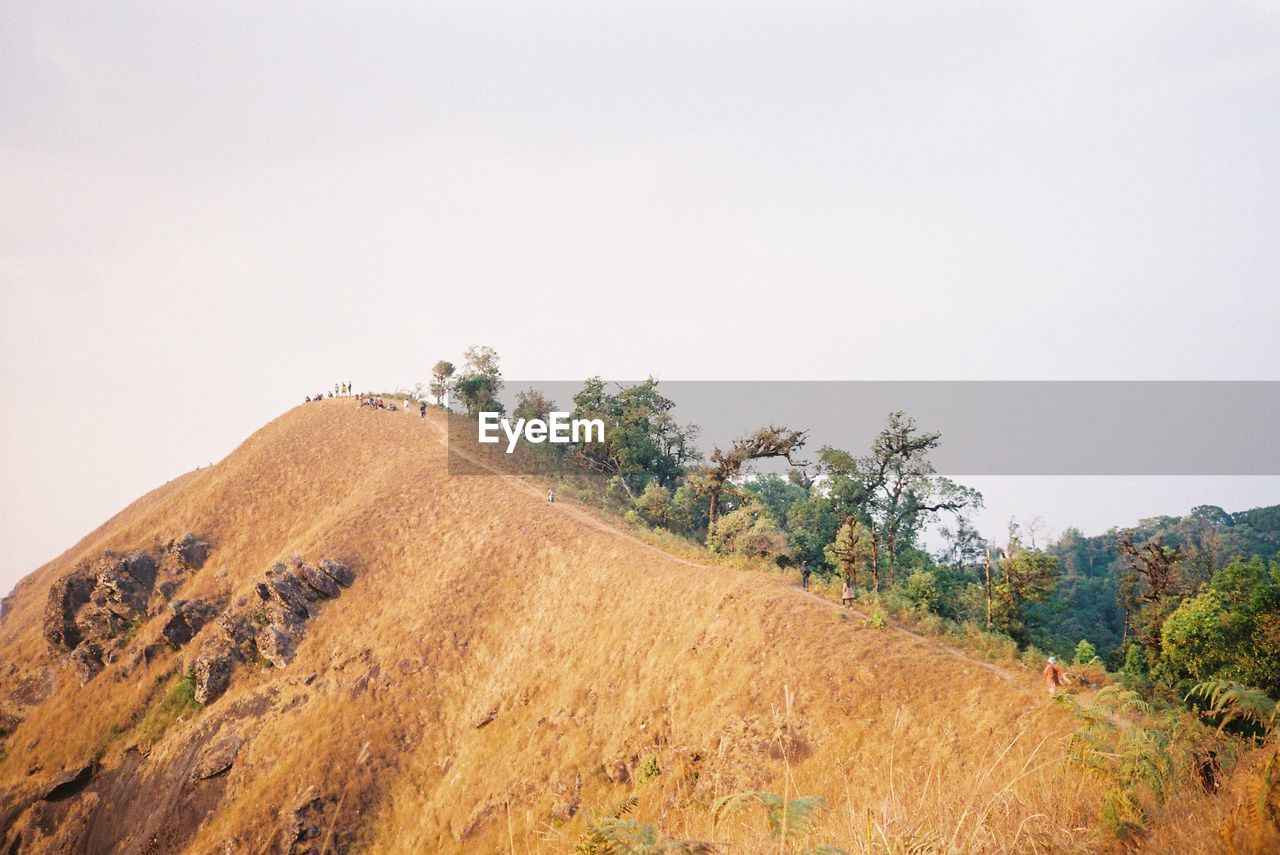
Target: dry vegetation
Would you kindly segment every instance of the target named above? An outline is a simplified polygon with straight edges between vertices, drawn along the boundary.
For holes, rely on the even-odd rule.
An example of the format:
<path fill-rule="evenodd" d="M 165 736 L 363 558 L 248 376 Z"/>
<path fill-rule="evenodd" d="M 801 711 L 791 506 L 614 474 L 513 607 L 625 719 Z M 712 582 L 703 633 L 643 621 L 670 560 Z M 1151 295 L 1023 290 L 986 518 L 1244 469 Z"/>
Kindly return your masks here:
<path fill-rule="evenodd" d="M 51 681 L 51 692 L 8 738 L 0 772 L 0 796 L 13 804 L 49 775 L 100 754 L 107 771 L 126 762 L 131 746 L 148 752 L 151 767 L 190 765 L 192 739 L 234 729 L 246 742 L 187 850 L 257 852 L 282 834 L 285 812 L 320 797 L 325 843 L 369 851 L 566 852 L 590 845 L 593 820 L 613 818 L 670 839 L 719 842 L 723 852 L 799 852 L 830 844 L 851 852 L 1100 851 L 1111 845 L 1097 818 L 1103 787 L 1070 765 L 1066 748 L 1078 721 L 1045 695 L 1036 673 L 1014 661 L 993 663 L 890 622 L 886 628 L 794 587 L 782 576 L 691 562 L 573 502 L 547 503 L 541 486 L 510 476 L 447 477 L 443 420 L 357 409 L 347 398 L 298 407 L 258 432 L 219 465 L 190 474 L 145 497 L 21 584 L 0 631 L 0 699 Z M 84 688 L 51 659 L 39 631 L 46 590 L 57 575 L 102 549 L 134 549 L 189 529 L 212 541 L 215 552 L 183 596 L 217 593 L 235 601 L 271 563 L 295 554 L 335 556 L 356 569 L 358 581 L 314 621 L 288 669 L 239 668 L 228 694 L 202 709 L 173 695 L 200 640 L 126 676 L 114 664 Z M 740 793 L 774 794 L 792 809 L 803 796 L 823 800 L 781 834 L 771 833 L 766 799 L 715 811 L 718 800 Z M 137 629 L 139 644 L 158 637 L 154 618 Z"/>

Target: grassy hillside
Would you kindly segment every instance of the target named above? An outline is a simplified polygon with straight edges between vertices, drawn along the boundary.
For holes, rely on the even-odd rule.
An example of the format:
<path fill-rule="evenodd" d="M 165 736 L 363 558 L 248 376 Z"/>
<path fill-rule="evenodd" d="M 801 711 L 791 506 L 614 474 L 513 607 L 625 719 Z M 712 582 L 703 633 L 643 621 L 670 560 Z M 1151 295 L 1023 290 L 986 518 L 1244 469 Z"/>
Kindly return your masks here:
<path fill-rule="evenodd" d="M 1045 696 L 1036 672 L 977 661 L 935 640 L 878 627 L 773 575 L 690 563 L 650 546 L 590 510 L 564 502 L 548 504 L 539 486 L 509 475 L 447 476 L 444 419 L 358 409 L 349 398 L 298 406 L 261 430 L 218 465 L 189 474 L 144 497 L 17 586 L 0 629 L 0 710 L 11 724 L 0 763 L 0 828 L 14 851 L 369 851 L 566 852 L 585 842 L 591 816 L 616 813 L 677 839 L 721 842 L 724 851 L 797 851 L 829 843 L 850 851 L 1091 851 L 1107 845 L 1096 823 L 1101 788 L 1068 764 L 1065 746 L 1076 719 Z M 157 599 L 114 660 L 84 686 L 40 633 L 49 589 L 58 578 L 105 550 L 146 550 L 189 531 L 212 543 L 211 555 L 174 596 L 252 612 L 256 584 L 277 560 L 335 558 L 351 566 L 357 579 L 336 599 L 319 604 L 289 666 L 278 669 L 259 659 L 237 665 L 226 693 L 203 707 L 188 700 L 183 677 L 220 630 L 211 622 L 179 650 L 162 641 L 168 607 Z M 780 845 L 760 807 L 717 817 L 709 808 L 722 795 L 771 791 L 795 808 L 799 795 L 822 798 L 805 829 L 792 822 Z M 88 779 L 40 801 L 61 775 L 96 761 Z M 227 744 L 239 747 L 228 770 L 205 777 Z"/>

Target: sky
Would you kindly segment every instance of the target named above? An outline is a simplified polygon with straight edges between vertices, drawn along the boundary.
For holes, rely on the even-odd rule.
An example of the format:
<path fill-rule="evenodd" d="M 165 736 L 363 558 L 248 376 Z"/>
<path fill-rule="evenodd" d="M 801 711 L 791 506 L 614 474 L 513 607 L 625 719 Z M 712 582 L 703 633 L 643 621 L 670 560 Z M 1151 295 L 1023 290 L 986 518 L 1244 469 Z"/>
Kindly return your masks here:
<path fill-rule="evenodd" d="M 1280 380 L 1280 364 L 1280 5 L 1272 3 L 566 3 L 50 4 L 9 1 L 0 8 L 0 591 L 151 488 L 221 456 L 307 393 L 350 378 L 360 389 L 411 385 L 476 341 L 498 347 L 508 377 L 657 376 L 664 379 L 1235 379 Z M 1258 479 L 1004 479 L 986 485 L 988 526 L 1038 514 L 1052 531 L 1076 524 L 1090 531 L 1208 502 L 1235 509 L 1280 502 L 1280 480 Z"/>

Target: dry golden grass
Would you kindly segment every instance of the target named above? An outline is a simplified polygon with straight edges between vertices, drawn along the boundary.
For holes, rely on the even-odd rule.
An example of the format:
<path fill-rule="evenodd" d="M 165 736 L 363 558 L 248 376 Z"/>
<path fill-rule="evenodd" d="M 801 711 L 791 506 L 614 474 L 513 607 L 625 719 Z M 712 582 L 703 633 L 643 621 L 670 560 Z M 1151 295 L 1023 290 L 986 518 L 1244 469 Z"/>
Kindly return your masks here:
<path fill-rule="evenodd" d="M 512 476 L 448 477 L 442 413 L 426 420 L 357 408 L 348 398 L 298 406 L 250 438 L 222 463 L 175 481 L 139 501 L 20 585 L 0 634 L 0 698 L 32 674 L 52 675 L 54 691 L 10 736 L 0 782 L 15 799 L 35 785 L 28 768 L 53 772 L 89 758 L 112 732 L 141 718 L 213 627 L 186 648 L 125 676 L 113 665 L 83 689 L 51 659 L 39 631 L 46 590 L 57 575 L 102 549 L 136 549 L 192 529 L 216 545 L 210 561 L 180 596 L 244 597 L 271 562 L 296 554 L 343 559 L 358 572 L 357 582 L 310 623 L 296 662 L 281 671 L 240 666 L 225 697 L 167 728 L 149 755 L 152 764 L 179 763 L 193 734 L 235 727 L 247 741 L 228 776 L 220 807 L 204 820 L 187 851 L 213 852 L 227 840 L 246 853 L 271 845 L 286 812 L 316 794 L 329 799 L 325 840 L 351 839 L 370 852 L 567 852 L 588 829 L 588 817 L 631 794 L 639 800 L 632 815 L 674 837 L 719 841 L 732 852 L 781 852 L 830 843 L 852 852 L 1068 852 L 1106 849 L 1096 823 L 1097 787 L 1067 765 L 1063 746 L 1076 723 L 1048 700 L 1034 671 L 985 661 L 896 626 L 880 630 L 834 604 L 796 590 L 788 577 L 702 564 L 666 552 L 601 514 L 565 501 L 550 506 L 540 485 Z M 824 799 L 809 832 L 781 843 L 768 835 L 763 813 L 742 812 L 716 825 L 709 807 L 720 796 L 750 790 Z M 114 768 L 137 734 L 128 729 L 106 743 L 105 768 Z M 138 646 L 159 637 L 154 618 L 138 632 Z M 631 780 L 609 780 L 619 761 Z M 645 764 L 661 773 L 641 782 Z"/>

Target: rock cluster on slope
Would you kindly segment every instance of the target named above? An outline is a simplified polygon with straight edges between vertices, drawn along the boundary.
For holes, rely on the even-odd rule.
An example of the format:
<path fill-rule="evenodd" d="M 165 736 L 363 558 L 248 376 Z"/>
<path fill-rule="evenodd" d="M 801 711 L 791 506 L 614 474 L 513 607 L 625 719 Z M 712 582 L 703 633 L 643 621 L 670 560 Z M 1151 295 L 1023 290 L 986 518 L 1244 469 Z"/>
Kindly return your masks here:
<path fill-rule="evenodd" d="M 216 619 L 221 638 L 195 660 L 196 700 L 206 704 L 226 691 L 236 663 L 261 658 L 277 668 L 286 668 L 293 660 L 307 622 L 317 616 L 317 606 L 320 601 L 336 598 L 354 582 L 355 574 L 345 564 L 326 558 L 314 567 L 296 556 L 289 566 L 277 562 L 254 587 L 261 604 L 252 614 L 225 612 Z"/>
<path fill-rule="evenodd" d="M 82 684 L 93 678 L 112 659 L 131 633 L 146 617 L 159 578 L 164 575 L 175 590 L 183 574 L 200 568 L 208 558 L 210 545 L 189 533 L 161 549 L 160 560 L 144 552 L 128 553 L 104 552 L 96 561 L 81 564 L 53 584 L 49 590 L 43 622 L 43 637 L 57 651 L 67 654 L 67 659 L 80 676 Z M 201 625 L 214 614 L 207 604 L 186 604 L 177 616 L 182 621 L 164 634 L 175 644 L 185 643 L 174 639 L 185 635 L 189 641 L 193 622 Z M 162 596 L 170 593 L 161 588 Z"/>

